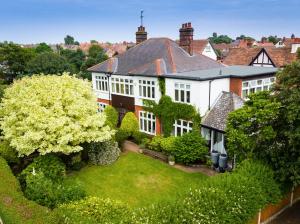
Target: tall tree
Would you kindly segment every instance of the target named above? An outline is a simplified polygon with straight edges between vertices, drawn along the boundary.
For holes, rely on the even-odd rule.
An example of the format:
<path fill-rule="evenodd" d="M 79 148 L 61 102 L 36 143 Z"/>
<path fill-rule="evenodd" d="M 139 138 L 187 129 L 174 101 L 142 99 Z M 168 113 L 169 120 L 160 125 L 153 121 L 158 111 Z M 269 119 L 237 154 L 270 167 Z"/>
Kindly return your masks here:
<path fill-rule="evenodd" d="M 272 35 L 268 37 L 268 41 L 273 43 L 275 45 L 277 43 L 279 43 L 277 42 L 281 39 L 276 36 L 277 35 L 273 36 Z"/>
<path fill-rule="evenodd" d="M 69 63 L 68 62 L 65 58 L 55 53 L 42 53 L 37 56 L 30 61 L 27 66 L 27 72 L 32 75 L 33 74 L 41 74 L 39 73 L 48 74 L 54 74 L 66 72 L 74 73 L 75 71 L 74 66 Z"/>
<path fill-rule="evenodd" d="M 75 43 L 74 37 L 73 37 L 69 35 L 67 35 L 64 39 L 65 44 L 68 45 L 74 45 Z"/>
<path fill-rule="evenodd" d="M 11 146 L 17 150 L 20 156 L 25 155 L 29 155 L 35 152 L 42 154 L 62 152 L 61 153 L 68 154 L 82 150 L 81 143 L 88 142 L 101 142 L 109 140 L 113 133 L 108 126 L 105 126 L 105 117 L 103 113 L 97 113 L 97 109 L 96 98 L 90 86 L 90 82 L 83 80 L 65 74 L 61 76 L 52 75 L 48 76 L 37 76 L 25 77 L 21 80 L 17 80 L 12 86 L 5 91 L 4 98 L 0 110 L 0 123 L 4 138 L 9 141 Z"/>
<path fill-rule="evenodd" d="M 275 171 L 277 180 L 284 184 L 292 184 L 295 186 L 300 184 L 300 100 L 300 62 L 294 62 L 277 73 L 273 94 L 269 94 L 264 92 L 250 96 L 250 100 L 246 102 L 244 107 L 236 111 L 232 112 L 229 116 L 227 127 L 228 151 L 238 156 L 238 160 L 250 157 L 261 160 L 270 165 Z"/>
<path fill-rule="evenodd" d="M 39 54 L 42 53 L 49 52 L 53 52 L 52 48 L 50 46 L 43 42 L 44 43 L 40 43 L 35 49 L 35 52 Z"/>
<path fill-rule="evenodd" d="M 26 67 L 28 62 L 36 56 L 34 49 L 30 48 L 24 48 L 16 44 L 12 43 L 0 43 L 0 72 L 3 77 L 4 78 L 10 81 L 19 75 L 24 75 L 26 71 Z"/>
<path fill-rule="evenodd" d="M 93 45 L 89 48 L 88 53 L 88 57 L 86 61 L 83 64 L 81 68 L 82 73 L 81 74 L 82 77 L 87 78 L 90 80 L 91 80 L 91 73 L 87 71 L 88 68 L 92 66 L 102 62 L 108 59 L 108 57 L 105 52 L 103 48 L 98 45 Z"/>
<path fill-rule="evenodd" d="M 242 34 L 243 35 L 239 35 L 241 36 L 236 37 L 236 40 L 245 40 L 254 41 L 255 39 L 255 38 L 248 36 L 246 36 Z"/>
<path fill-rule="evenodd" d="M 85 61 L 85 56 L 84 52 L 80 49 L 75 50 L 77 51 L 67 49 L 64 49 L 60 50 L 60 55 L 66 58 L 69 63 L 73 65 L 74 65 L 75 69 L 77 74 L 79 72 L 82 65 Z"/>

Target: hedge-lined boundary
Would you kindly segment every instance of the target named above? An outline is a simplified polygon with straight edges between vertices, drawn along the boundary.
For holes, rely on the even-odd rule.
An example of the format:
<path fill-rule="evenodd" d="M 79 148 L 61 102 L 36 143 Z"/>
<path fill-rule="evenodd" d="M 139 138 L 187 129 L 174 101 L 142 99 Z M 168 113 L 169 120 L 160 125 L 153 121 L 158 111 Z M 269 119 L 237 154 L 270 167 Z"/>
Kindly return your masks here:
<path fill-rule="evenodd" d="M 299 186 L 289 193 L 278 203 L 273 205 L 274 204 L 270 204 L 265 207 L 260 213 L 261 214 L 258 213 L 254 219 L 249 223 L 252 224 L 266 224 L 273 220 L 275 218 L 280 214 L 286 209 L 288 208 L 299 200 L 300 200 L 300 186 Z M 292 195 L 293 192 L 293 197 Z"/>
<path fill-rule="evenodd" d="M 20 186 L 18 181 L 12 172 L 6 161 L 0 156 L 0 178 L 1 182 L 0 187 L 0 216 L 5 224 L 19 224 L 30 223 L 35 224 L 50 223 L 57 223 L 52 215 L 52 212 L 48 209 L 35 203 L 35 202 L 29 200 L 24 197 Z"/>

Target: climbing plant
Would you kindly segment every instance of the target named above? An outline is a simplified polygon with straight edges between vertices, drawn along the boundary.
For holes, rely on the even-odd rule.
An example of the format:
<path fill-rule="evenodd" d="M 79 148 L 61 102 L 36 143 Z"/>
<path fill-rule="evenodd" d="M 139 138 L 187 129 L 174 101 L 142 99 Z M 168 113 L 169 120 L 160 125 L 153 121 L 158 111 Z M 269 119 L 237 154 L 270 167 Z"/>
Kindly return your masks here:
<path fill-rule="evenodd" d="M 201 120 L 201 118 L 197 110 L 192 105 L 181 103 L 173 102 L 171 98 L 170 97 L 166 95 L 162 95 L 161 100 L 160 98 L 159 103 L 157 103 L 151 100 L 144 100 L 144 109 L 154 114 L 161 120 L 164 136 L 170 136 L 170 135 L 172 131 L 174 122 L 179 119 L 190 120 L 193 122 L 193 129 L 199 131 Z"/>
<path fill-rule="evenodd" d="M 161 77 L 160 77 L 158 79 L 159 84 L 159 88 L 162 96 L 165 95 L 166 88 L 165 87 L 165 78 Z"/>

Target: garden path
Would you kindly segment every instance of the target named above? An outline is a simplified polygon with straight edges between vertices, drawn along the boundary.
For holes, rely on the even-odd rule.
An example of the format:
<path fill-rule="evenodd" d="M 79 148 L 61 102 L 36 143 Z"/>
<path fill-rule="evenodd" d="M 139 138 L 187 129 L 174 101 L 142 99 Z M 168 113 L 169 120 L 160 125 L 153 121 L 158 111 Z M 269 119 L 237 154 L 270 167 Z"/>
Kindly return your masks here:
<path fill-rule="evenodd" d="M 211 169 L 204 165 L 194 166 L 196 167 L 181 165 L 183 164 L 175 164 L 174 167 L 175 168 L 183 171 L 189 173 L 202 173 L 208 176 L 212 176 L 217 174 L 217 172 Z M 139 153 L 139 149 L 140 149 L 138 145 L 130 141 L 125 141 L 123 144 L 123 151 L 129 151 Z"/>
<path fill-rule="evenodd" d="M 282 212 L 279 216 L 269 223 L 272 224 L 299 224 L 300 222 L 300 201 L 298 201 L 291 207 Z"/>

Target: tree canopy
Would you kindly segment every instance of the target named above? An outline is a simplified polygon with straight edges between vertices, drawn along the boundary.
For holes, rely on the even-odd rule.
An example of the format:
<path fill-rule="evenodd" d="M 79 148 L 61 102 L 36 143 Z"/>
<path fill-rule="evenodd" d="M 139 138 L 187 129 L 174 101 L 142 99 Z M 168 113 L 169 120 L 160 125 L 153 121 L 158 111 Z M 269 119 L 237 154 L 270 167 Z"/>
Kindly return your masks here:
<path fill-rule="evenodd" d="M 25 74 L 26 70 L 27 63 L 33 58 L 35 57 L 35 50 L 31 48 L 24 48 L 16 44 L 12 43 L 0 43 L 0 74 L 6 79 L 12 81 L 16 76 Z"/>
<path fill-rule="evenodd" d="M 64 39 L 65 44 L 68 45 L 74 45 L 75 44 L 75 40 L 74 37 L 73 37 L 69 35 L 67 35 Z"/>
<path fill-rule="evenodd" d="M 220 35 L 218 36 L 216 32 L 214 32 L 212 37 L 209 37 L 209 40 L 216 44 L 224 43 L 228 44 L 232 42 L 232 40 L 229 36 L 225 35 Z"/>
<path fill-rule="evenodd" d="M 300 100 L 300 62 L 294 62 L 277 73 L 276 78 L 276 82 L 274 86 L 274 92 L 270 93 L 263 92 L 250 96 L 250 100 L 245 102 L 244 107 L 231 113 L 228 118 L 227 131 L 228 143 L 227 145 L 229 153 L 237 155 L 238 161 L 251 157 L 263 161 L 271 166 L 276 174 L 276 179 L 284 184 L 291 184 L 296 185 L 300 184 Z"/>
<path fill-rule="evenodd" d="M 81 68 L 81 67 L 85 60 L 85 56 L 84 52 L 80 49 L 75 50 L 77 51 L 67 49 L 63 49 L 60 51 L 60 55 L 66 58 L 69 63 L 73 65 L 76 71 L 74 72 L 79 72 Z"/>
<path fill-rule="evenodd" d="M 47 52 L 49 53 L 42 53 L 38 55 L 29 62 L 27 66 L 27 72 L 32 75 L 33 74 L 41 74 L 39 73 L 48 74 L 56 74 L 65 72 L 69 72 L 73 73 L 75 69 L 74 68 L 65 58 L 55 53 Z"/>
<path fill-rule="evenodd" d="M 52 48 L 50 46 L 43 42 L 44 43 L 40 43 L 35 49 L 35 52 L 38 54 L 48 52 L 53 52 Z"/>
<path fill-rule="evenodd" d="M 68 154 L 82 150 L 81 143 L 88 142 L 101 142 L 109 140 L 113 133 L 109 127 L 105 125 L 105 117 L 104 113 L 97 113 L 97 109 L 96 98 L 91 89 L 90 82 L 76 78 L 67 74 L 60 76 L 55 75 L 26 77 L 15 81 L 11 87 L 6 89 L 0 108 L 0 124 L 5 140 L 9 141 L 11 146 L 17 150 L 20 156 L 29 155 L 37 151 L 41 154 L 45 154 L 53 152 L 59 152 Z"/>

